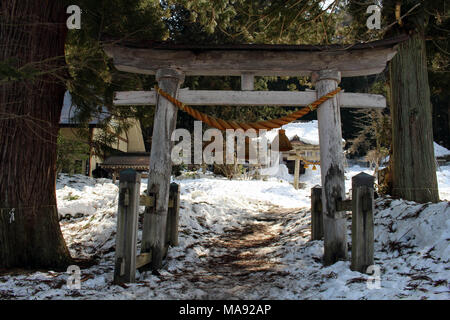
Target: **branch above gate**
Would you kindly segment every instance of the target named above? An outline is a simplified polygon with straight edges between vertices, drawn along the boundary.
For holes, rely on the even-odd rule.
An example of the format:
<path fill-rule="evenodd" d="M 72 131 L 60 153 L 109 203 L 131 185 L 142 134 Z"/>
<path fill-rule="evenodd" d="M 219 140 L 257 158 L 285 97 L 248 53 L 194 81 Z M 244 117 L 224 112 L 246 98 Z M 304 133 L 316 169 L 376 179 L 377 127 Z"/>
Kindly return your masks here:
<path fill-rule="evenodd" d="M 316 91 L 238 91 L 212 90 L 196 90 L 180 89 L 178 99 L 187 105 L 195 106 L 198 105 L 205 106 L 216 105 L 239 106 L 306 106 L 318 99 Z M 338 95 L 341 107 L 354 108 L 386 108 L 386 100 L 384 96 L 375 94 L 351 93 L 347 93 L 343 92 Z M 114 105 L 156 105 L 156 91 L 124 91 L 122 92 L 115 92 Z"/>

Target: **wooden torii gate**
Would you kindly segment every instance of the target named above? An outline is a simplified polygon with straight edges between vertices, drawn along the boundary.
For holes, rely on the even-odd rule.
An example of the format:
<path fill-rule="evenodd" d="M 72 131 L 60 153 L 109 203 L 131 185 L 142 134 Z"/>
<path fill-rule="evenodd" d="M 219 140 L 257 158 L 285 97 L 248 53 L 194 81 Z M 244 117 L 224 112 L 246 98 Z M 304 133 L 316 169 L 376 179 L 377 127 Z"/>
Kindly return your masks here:
<path fill-rule="evenodd" d="M 342 77 L 347 77 L 377 74 L 383 71 L 396 52 L 396 45 L 406 39 L 402 37 L 360 44 L 323 46 L 303 45 L 180 45 L 150 42 L 122 42 L 104 46 L 105 51 L 113 60 L 116 68 L 121 71 L 145 74 L 154 74 L 161 89 L 188 105 L 281 106 L 292 106 L 307 105 L 322 96 L 336 89 Z M 321 105 L 317 112 L 319 129 L 324 239 L 324 263 L 328 265 L 347 258 L 347 247 L 345 211 L 338 211 L 338 203 L 345 199 L 344 159 L 342 145 L 340 107 L 361 108 L 384 108 L 386 104 L 385 97 L 378 95 L 341 92 Z M 151 252 L 151 264 L 153 269 L 161 268 L 165 247 L 166 227 L 171 169 L 171 136 L 176 124 L 177 108 L 170 102 L 153 91 L 134 91 L 128 92 L 117 92 L 114 103 L 118 105 L 156 105 L 147 191 L 155 197 L 156 204 L 145 211 L 141 253 Z M 312 76 L 317 91 L 297 92 L 254 91 L 254 76 L 306 76 Z M 242 91 L 179 90 L 185 76 L 241 76 Z"/>

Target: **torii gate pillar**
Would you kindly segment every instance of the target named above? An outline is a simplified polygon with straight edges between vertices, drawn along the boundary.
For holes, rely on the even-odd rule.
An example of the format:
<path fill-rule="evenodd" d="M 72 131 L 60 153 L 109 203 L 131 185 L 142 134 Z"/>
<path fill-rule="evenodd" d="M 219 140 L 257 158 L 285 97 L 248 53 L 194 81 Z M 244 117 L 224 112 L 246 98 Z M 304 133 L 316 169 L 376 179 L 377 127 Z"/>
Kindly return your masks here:
<path fill-rule="evenodd" d="M 335 96 L 325 102 L 319 107 L 317 112 L 319 132 L 321 169 L 322 193 L 323 222 L 324 232 L 324 265 L 330 265 L 340 260 L 346 260 L 348 256 L 347 242 L 346 235 L 347 233 L 345 211 L 337 211 L 337 203 L 341 200 L 345 200 L 345 189 L 344 158 L 342 144 L 341 119 L 340 112 L 339 97 Z M 316 87 L 318 98 L 336 89 L 341 79 L 341 75 L 339 71 L 333 70 L 323 70 L 312 75 L 316 82 Z"/>
<path fill-rule="evenodd" d="M 155 111 L 150 160 L 147 192 L 155 197 L 155 206 L 146 208 L 144 218 L 141 253 L 152 252 L 151 266 L 153 270 L 161 268 L 163 258 L 166 253 L 166 227 L 168 207 L 170 179 L 172 166 L 171 155 L 172 144 L 171 139 L 172 133 L 176 128 L 177 107 L 167 100 L 158 96 L 156 103 L 156 111 Z M 158 69 L 156 73 L 156 79 L 160 88 L 174 97 L 177 98 L 180 85 L 184 80 L 184 74 L 175 69 L 167 68 L 162 69 Z"/>

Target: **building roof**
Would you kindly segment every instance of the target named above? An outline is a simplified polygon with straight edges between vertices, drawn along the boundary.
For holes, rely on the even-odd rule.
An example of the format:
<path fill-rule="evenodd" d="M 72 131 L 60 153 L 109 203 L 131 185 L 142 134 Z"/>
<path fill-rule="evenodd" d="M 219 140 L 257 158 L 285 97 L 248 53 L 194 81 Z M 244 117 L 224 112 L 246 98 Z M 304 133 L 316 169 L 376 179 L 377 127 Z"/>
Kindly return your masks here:
<path fill-rule="evenodd" d="M 149 168 L 150 156 L 150 152 L 138 152 L 134 153 L 123 153 L 117 154 L 107 157 L 104 161 L 100 166 L 105 169 L 123 169 L 130 168 L 138 170 L 148 170 Z"/>

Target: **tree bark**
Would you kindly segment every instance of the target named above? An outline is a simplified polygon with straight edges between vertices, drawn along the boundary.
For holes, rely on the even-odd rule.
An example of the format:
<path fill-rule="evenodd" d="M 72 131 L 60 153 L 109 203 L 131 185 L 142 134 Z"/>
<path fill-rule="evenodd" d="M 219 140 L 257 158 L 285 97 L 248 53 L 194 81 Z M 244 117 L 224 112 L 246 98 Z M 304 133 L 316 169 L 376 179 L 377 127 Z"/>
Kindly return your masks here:
<path fill-rule="evenodd" d="M 432 119 L 432 111 L 428 78 L 424 35 L 420 33 L 413 33 L 410 39 L 399 45 L 398 52 L 390 64 L 391 104 L 393 130 L 392 145 L 392 161 L 391 166 L 392 170 L 393 196 L 421 203 L 430 202 L 438 202 L 439 198 L 433 142 Z"/>
<path fill-rule="evenodd" d="M 39 71 L 30 78 L 11 79 L 0 82 L 0 254 L 0 268 L 10 268 L 14 267 L 31 268 L 52 267 L 56 269 L 63 268 L 72 262 L 60 229 L 55 195 L 57 137 L 65 87 L 61 77 L 65 76 L 64 46 L 67 30 L 65 23 L 66 15 L 62 1 L 2 0 L 0 6 L 0 61 L 7 61 L 16 68 L 27 66 Z"/>

